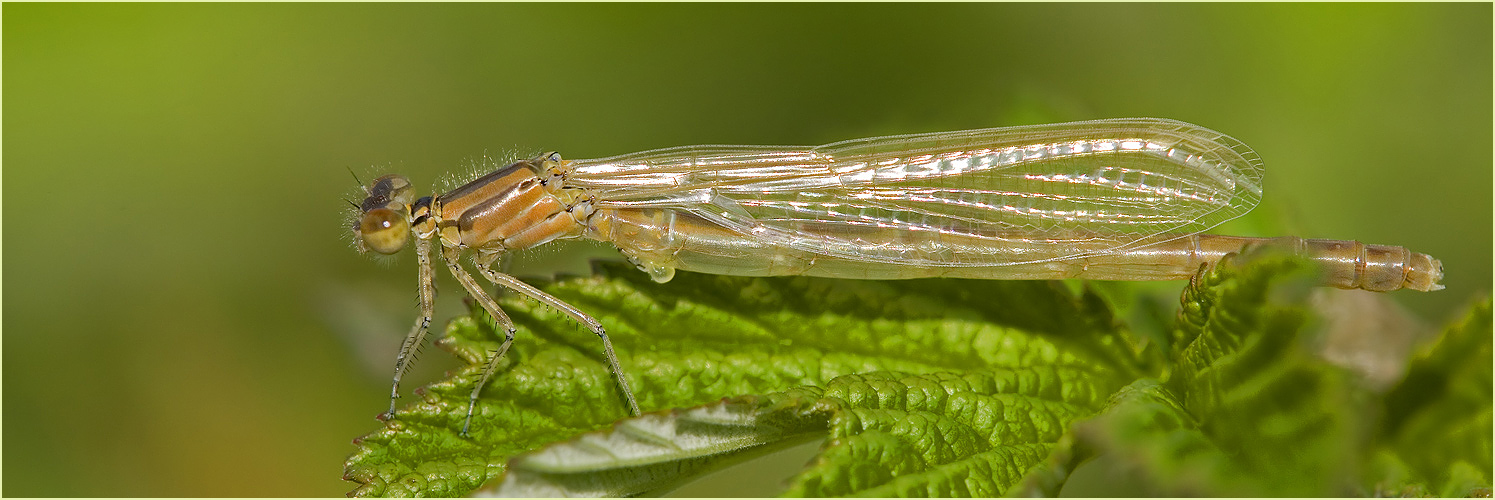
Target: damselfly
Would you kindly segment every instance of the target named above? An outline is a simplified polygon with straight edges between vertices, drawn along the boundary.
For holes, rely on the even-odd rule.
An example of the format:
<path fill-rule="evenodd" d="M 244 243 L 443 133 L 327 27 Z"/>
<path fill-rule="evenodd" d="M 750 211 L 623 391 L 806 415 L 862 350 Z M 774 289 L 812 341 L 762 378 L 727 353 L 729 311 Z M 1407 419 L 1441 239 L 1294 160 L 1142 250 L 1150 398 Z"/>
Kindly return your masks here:
<path fill-rule="evenodd" d="M 1262 160 L 1245 144 L 1221 133 L 1176 120 L 1121 119 L 858 139 L 813 147 L 759 146 L 685 146 L 590 160 L 565 160 L 555 153 L 512 163 L 444 194 L 416 198 L 408 179 L 392 174 L 372 181 L 352 228 L 361 249 L 395 254 L 415 235 L 420 315 L 397 356 L 390 411 L 412 352 L 425 340 L 433 309 L 432 241 L 438 241 L 448 270 L 505 331 L 505 338 L 472 391 L 463 432 L 467 432 L 476 399 L 513 341 L 514 324 L 458 261 L 465 250 L 473 251 L 475 267 L 484 278 L 558 309 L 601 337 L 605 356 L 633 414 L 640 411 L 602 325 L 585 313 L 491 266 L 504 253 L 561 239 L 588 238 L 612 243 L 634 264 L 662 283 L 678 270 L 746 276 L 799 275 L 862 279 L 918 278 L 1152 280 L 1187 279 L 1203 265 L 1250 245 L 1277 245 L 1322 265 L 1325 285 L 1376 291 L 1441 289 L 1442 265 L 1430 256 L 1398 247 L 1332 240 L 1234 237 L 1200 233 L 1252 210 L 1262 196 Z"/>

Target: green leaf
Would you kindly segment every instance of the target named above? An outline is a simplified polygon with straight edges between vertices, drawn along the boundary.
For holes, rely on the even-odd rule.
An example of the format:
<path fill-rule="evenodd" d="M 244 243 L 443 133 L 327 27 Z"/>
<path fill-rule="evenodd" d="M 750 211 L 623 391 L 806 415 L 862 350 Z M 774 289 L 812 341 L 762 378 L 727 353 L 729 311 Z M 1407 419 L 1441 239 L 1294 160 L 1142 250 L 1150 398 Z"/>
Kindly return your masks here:
<path fill-rule="evenodd" d="M 696 475 L 749 457 L 802 442 L 805 436 L 828 437 L 817 459 L 791 481 L 786 494 L 793 496 L 989 496 L 1001 493 L 1041 458 L 1074 418 L 1090 414 L 1100 407 L 1104 393 L 1089 383 L 1089 373 L 1042 368 L 956 373 L 941 372 L 916 375 L 882 372 L 836 377 L 824 387 L 803 387 L 762 397 L 746 396 L 699 407 L 625 420 L 607 431 L 587 434 L 514 459 L 508 474 L 492 493 L 501 496 L 635 495 L 652 493 L 679 483 L 683 476 Z"/>
<path fill-rule="evenodd" d="M 521 328 L 515 347 L 479 400 L 471 438 L 458 436 L 469 393 L 485 356 L 499 344 L 483 311 L 452 321 L 440 345 L 472 364 L 426 389 L 383 428 L 360 439 L 344 470 L 359 496 L 453 496 L 474 493 L 522 495 L 645 495 L 665 492 L 703 474 L 783 448 L 823 440 L 817 455 L 784 486 L 783 494 L 805 496 L 922 496 L 1073 495 L 1083 496 L 1477 495 L 1490 491 L 1491 309 L 1487 301 L 1412 364 L 1407 380 L 1385 395 L 1353 373 L 1322 360 L 1312 347 L 1322 326 L 1306 300 L 1315 271 L 1306 263 L 1267 251 L 1253 251 L 1200 272 L 1185 290 L 1174 329 L 1140 342 L 1116 321 L 1106 301 L 1089 287 L 1044 282 L 935 280 L 877 282 L 804 278 L 749 278 L 688 274 L 664 286 L 619 265 L 603 268 L 611 276 L 560 281 L 544 289 L 593 314 L 606 325 L 646 414 L 629 419 L 595 336 L 540 305 L 511 297 L 501 300 Z"/>
<path fill-rule="evenodd" d="M 671 489 L 693 476 L 822 436 L 826 423 L 827 409 L 813 404 L 814 390 L 778 393 L 770 397 L 743 396 L 689 409 L 650 413 L 616 423 L 608 430 L 589 433 L 514 458 L 502 480 L 492 487 L 491 495 L 514 497 L 615 496 L 647 495 Z"/>
<path fill-rule="evenodd" d="M 1062 436 L 1071 421 L 1097 412 L 1111 388 L 1085 370 L 1034 367 L 1014 370 L 976 371 L 961 374 L 939 373 L 901 377 L 894 374 L 853 375 L 835 379 L 826 387 L 825 404 L 836 409 L 829 422 L 830 436 L 817 459 L 790 483 L 788 496 L 861 496 L 882 497 L 999 496 L 1046 456 L 1049 448 Z"/>
<path fill-rule="evenodd" d="M 1358 456 L 1360 426 L 1365 420 L 1365 393 L 1351 382 L 1349 374 L 1314 357 L 1301 337 L 1311 316 L 1304 305 L 1313 269 L 1296 259 L 1268 252 L 1250 252 L 1245 258 L 1230 258 L 1196 276 L 1186 290 L 1174 338 L 1171 368 L 1165 382 L 1143 378 L 1116 394 L 1104 414 L 1077 424 L 1072 440 L 1066 441 L 1049 461 L 1024 481 L 1023 493 L 1056 494 L 1063 485 L 1065 495 L 1260 496 L 1345 494 L 1357 462 L 1344 458 Z M 1083 480 L 1099 474 L 1108 479 Z"/>
<path fill-rule="evenodd" d="M 1063 457 L 1085 456 L 1095 459 L 1071 475 L 1084 476 L 1087 470 L 1107 467 L 1121 470 L 1120 476 L 1097 482 L 1080 480 L 1062 491 L 1067 496 L 1204 496 L 1220 493 L 1221 487 L 1240 489 L 1238 485 L 1226 486 L 1231 483 L 1249 483 L 1250 479 L 1240 475 L 1240 470 L 1204 431 L 1200 422 L 1184 408 L 1178 397 L 1156 379 L 1144 378 L 1133 383 L 1114 395 L 1104 412 L 1094 418 L 1077 423 L 1073 434 L 1056 455 Z M 1056 485 L 1034 490 L 1030 486 L 1026 494 L 1044 494 L 1056 497 L 1061 491 Z M 1078 469 L 1072 461 L 1067 467 Z"/>
<path fill-rule="evenodd" d="M 1063 433 L 1068 421 L 1094 412 L 1106 396 L 1145 371 L 1136 349 L 1098 296 L 1047 282 L 952 280 L 862 281 L 809 278 L 750 278 L 683 273 L 663 286 L 628 268 L 605 265 L 606 277 L 566 280 L 543 288 L 596 317 L 606 326 L 643 410 L 652 414 L 617 427 L 668 436 L 660 425 L 678 426 L 692 418 L 670 411 L 732 398 L 727 404 L 750 404 L 752 420 L 780 415 L 791 393 L 802 402 L 812 394 L 826 421 L 819 432 L 832 436 L 821 457 L 794 481 L 790 494 L 924 495 L 960 491 L 968 478 L 1004 476 L 968 491 L 997 495 Z M 507 470 L 508 459 L 585 433 L 603 431 L 628 415 L 594 335 L 539 304 L 508 296 L 500 301 L 521 328 L 508 358 L 478 401 L 470 439 L 459 436 L 469 393 L 485 358 L 499 343 L 482 311 L 453 321 L 439 345 L 472 364 L 417 392 L 422 401 L 401 409 L 383 428 L 357 440 L 360 449 L 346 462 L 345 477 L 361 484 L 354 496 L 464 495 Z M 684 472 L 707 470 L 753 449 L 799 439 L 800 426 L 763 432 L 755 420 L 732 427 L 750 439 L 716 444 L 654 456 L 649 463 L 672 464 Z M 653 491 L 665 483 L 636 463 L 605 465 L 647 479 L 626 481 L 634 491 Z"/>
<path fill-rule="evenodd" d="M 1391 390 L 1385 401 L 1385 416 L 1379 432 L 1387 444 L 1377 457 L 1377 492 L 1448 496 L 1487 496 L 1491 485 L 1492 455 L 1492 382 L 1495 360 L 1492 356 L 1492 316 L 1490 299 L 1485 298 L 1460 323 L 1450 327 L 1437 342 L 1415 357 L 1403 381 Z"/>
<path fill-rule="evenodd" d="M 1356 436 L 1364 434 L 1374 407 L 1367 388 L 1355 382 L 1354 375 L 1319 358 L 1310 347 L 1307 293 L 1315 269 L 1298 259 L 1268 251 L 1248 253 L 1244 259 L 1228 259 L 1194 281 L 1184 294 L 1197 300 L 1184 306 L 1186 320 L 1180 322 L 1179 338 L 1186 339 L 1176 356 L 1174 377 L 1167 382 L 1216 447 L 1232 457 L 1232 463 L 1257 482 L 1248 491 L 1219 490 L 1218 495 L 1340 495 L 1350 493 L 1348 481 L 1359 464 L 1344 457 L 1364 456 L 1365 443 Z"/>

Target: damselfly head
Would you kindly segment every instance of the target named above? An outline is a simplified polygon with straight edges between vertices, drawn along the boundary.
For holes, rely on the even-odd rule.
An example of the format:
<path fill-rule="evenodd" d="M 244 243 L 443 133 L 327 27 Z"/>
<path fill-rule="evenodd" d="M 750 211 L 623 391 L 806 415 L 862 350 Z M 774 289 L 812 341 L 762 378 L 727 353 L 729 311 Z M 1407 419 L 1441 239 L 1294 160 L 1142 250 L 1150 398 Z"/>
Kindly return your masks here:
<path fill-rule="evenodd" d="M 410 182 L 404 177 L 392 174 L 376 178 L 366 190 L 368 195 L 359 206 L 361 214 L 352 229 L 355 234 L 355 239 L 361 251 L 371 250 L 383 254 L 394 254 L 404 247 L 409 238 L 410 230 L 410 204 L 414 198 Z"/>

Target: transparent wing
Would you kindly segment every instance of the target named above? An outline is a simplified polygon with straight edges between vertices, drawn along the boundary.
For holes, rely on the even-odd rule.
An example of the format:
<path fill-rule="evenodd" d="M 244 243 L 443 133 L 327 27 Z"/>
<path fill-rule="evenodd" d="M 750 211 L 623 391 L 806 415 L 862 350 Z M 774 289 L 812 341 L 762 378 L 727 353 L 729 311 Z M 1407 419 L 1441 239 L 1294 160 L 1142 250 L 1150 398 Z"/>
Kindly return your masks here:
<path fill-rule="evenodd" d="M 1258 156 L 1246 145 L 1224 134 L 1180 121 L 1141 118 L 1105 120 L 860 139 L 812 147 L 748 146 L 694 146 L 671 148 L 572 163 L 567 185 L 589 189 L 602 207 L 682 210 L 758 241 L 841 258 L 906 265 L 949 266 L 991 266 L 1065 259 L 1129 249 L 1198 233 L 1250 211 L 1260 201 L 1263 170 Z"/>

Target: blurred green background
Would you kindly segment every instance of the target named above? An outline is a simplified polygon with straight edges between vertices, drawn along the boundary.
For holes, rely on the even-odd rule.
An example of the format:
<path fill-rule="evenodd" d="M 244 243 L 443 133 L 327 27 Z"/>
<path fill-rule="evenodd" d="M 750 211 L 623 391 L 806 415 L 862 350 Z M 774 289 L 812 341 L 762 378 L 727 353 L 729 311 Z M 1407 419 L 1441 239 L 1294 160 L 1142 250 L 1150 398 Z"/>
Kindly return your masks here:
<path fill-rule="evenodd" d="M 1253 235 L 1291 234 L 1402 245 L 1443 259 L 1448 290 L 1391 296 L 1426 320 L 1440 325 L 1490 288 L 1492 252 L 1492 13 L 1490 4 L 942 4 L 621 4 L 8 4 L 3 5 L 4 489 L 5 496 L 326 496 L 352 488 L 338 478 L 352 438 L 378 427 L 394 353 L 414 314 L 414 268 L 409 256 L 385 266 L 355 254 L 347 240 L 346 201 L 357 193 L 349 168 L 365 177 L 391 169 L 434 191 L 443 175 L 468 175 L 472 158 L 558 151 L 574 159 L 686 144 L 816 144 L 858 137 L 1125 116 L 1171 117 L 1220 130 L 1253 145 L 1268 166 L 1265 201 L 1256 212 L 1217 231 Z M 453 367 L 452 358 L 432 350 L 406 385 L 407 391 Z M 459 286 L 445 280 L 438 325 L 458 310 Z M 578 268 L 586 257 L 547 250 L 540 256 Z M 519 270 L 545 271 L 543 261 Z"/>

